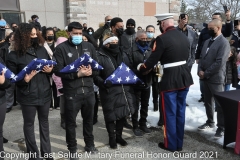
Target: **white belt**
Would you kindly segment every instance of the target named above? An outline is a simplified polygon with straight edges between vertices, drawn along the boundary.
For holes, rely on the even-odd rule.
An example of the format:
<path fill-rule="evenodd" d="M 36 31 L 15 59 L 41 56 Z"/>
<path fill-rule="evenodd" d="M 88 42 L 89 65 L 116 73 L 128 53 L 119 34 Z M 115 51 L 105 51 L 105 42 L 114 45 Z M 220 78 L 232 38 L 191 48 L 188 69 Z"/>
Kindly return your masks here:
<path fill-rule="evenodd" d="M 181 61 L 172 63 L 165 64 L 164 63 L 163 68 L 166 68 L 178 66 L 185 64 L 186 64 L 186 61 Z"/>

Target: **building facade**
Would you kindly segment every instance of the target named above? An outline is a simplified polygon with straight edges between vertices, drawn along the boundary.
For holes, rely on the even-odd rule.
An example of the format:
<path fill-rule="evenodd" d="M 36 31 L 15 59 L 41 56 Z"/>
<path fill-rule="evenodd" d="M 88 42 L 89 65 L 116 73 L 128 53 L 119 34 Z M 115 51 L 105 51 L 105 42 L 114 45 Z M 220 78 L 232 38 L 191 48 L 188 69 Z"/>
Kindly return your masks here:
<path fill-rule="evenodd" d="M 92 27 L 96 30 L 99 26 L 99 22 L 104 22 L 104 16 L 110 15 L 113 17 L 121 17 L 125 23 L 129 18 L 133 18 L 136 22 L 136 27 L 140 26 L 143 28 L 150 24 L 155 26 L 158 32 L 155 14 L 166 13 L 176 13 L 176 19 L 179 14 L 180 10 L 180 4 L 181 0 L 6 0 L 0 0 L 0 13 L 3 18 L 9 23 L 14 21 L 23 22 L 29 22 L 31 15 L 35 14 L 39 16 L 39 21 L 43 27 L 44 26 L 50 27 L 56 26 L 62 29 L 70 22 L 74 21 L 78 21 L 82 23 L 87 23 L 88 27 Z M 7 3 L 8 7 L 7 7 L 1 7 L 3 3 Z M 14 14 L 16 18 L 10 18 L 13 17 Z"/>

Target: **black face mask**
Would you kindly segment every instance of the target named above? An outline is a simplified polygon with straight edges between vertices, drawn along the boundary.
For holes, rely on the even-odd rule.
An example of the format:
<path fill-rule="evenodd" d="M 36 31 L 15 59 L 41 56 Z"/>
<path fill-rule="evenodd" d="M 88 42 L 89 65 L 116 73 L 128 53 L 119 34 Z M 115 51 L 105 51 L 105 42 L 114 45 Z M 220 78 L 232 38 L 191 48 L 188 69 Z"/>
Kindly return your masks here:
<path fill-rule="evenodd" d="M 164 32 L 160 24 L 159 27 L 159 28 L 162 34 Z"/>
<path fill-rule="evenodd" d="M 109 48 L 111 49 L 115 49 L 119 47 L 119 45 L 117 44 L 110 44 Z"/>
<path fill-rule="evenodd" d="M 212 37 L 215 37 L 216 35 L 217 34 L 213 31 L 215 30 L 208 30 L 208 34 Z"/>
<path fill-rule="evenodd" d="M 142 47 L 148 46 L 147 45 L 147 41 L 138 40 L 139 45 Z"/>
<path fill-rule="evenodd" d="M 47 39 L 48 40 L 50 41 L 54 40 L 54 36 L 48 36 Z"/>
<path fill-rule="evenodd" d="M 127 27 L 126 32 L 128 35 L 131 35 L 135 33 L 135 28 L 131 27 Z"/>
<path fill-rule="evenodd" d="M 120 36 L 122 35 L 124 31 L 123 32 L 123 28 L 118 28 L 120 29 L 116 29 L 116 31 L 119 37 Z"/>
<path fill-rule="evenodd" d="M 38 45 L 38 37 L 34 38 L 31 38 L 31 43 L 33 47 L 39 46 Z"/>

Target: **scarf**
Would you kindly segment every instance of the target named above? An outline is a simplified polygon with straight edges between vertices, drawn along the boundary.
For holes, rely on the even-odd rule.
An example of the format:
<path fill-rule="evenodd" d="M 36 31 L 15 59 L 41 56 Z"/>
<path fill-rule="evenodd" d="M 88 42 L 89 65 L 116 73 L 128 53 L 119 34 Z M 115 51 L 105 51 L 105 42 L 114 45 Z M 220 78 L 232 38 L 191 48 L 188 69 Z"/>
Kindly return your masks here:
<path fill-rule="evenodd" d="M 147 46 L 149 45 L 147 45 L 143 47 L 137 42 L 136 43 L 136 44 L 141 53 L 143 53 L 147 51 L 149 47 Z"/>

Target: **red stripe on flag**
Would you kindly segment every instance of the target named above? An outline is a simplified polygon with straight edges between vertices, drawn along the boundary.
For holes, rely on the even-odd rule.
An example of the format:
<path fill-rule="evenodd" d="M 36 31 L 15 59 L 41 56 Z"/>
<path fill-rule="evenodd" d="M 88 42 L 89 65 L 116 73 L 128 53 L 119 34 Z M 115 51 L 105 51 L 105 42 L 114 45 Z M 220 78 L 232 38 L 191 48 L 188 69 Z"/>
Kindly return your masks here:
<path fill-rule="evenodd" d="M 164 125 L 163 127 L 164 135 L 164 145 L 167 149 L 168 147 L 168 140 L 167 136 L 166 121 L 165 107 L 164 102 L 164 94 L 163 93 L 165 92 L 161 92 L 162 103 L 162 107 L 163 119 L 164 123 L 163 121 Z"/>

